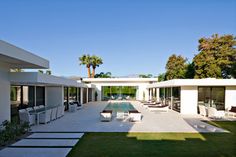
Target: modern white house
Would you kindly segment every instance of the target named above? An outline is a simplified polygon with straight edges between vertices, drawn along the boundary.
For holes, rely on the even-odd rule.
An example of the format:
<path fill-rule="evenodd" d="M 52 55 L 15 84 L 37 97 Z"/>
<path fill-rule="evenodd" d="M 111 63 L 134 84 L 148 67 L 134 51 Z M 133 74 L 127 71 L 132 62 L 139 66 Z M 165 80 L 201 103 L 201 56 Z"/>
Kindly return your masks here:
<path fill-rule="evenodd" d="M 76 80 L 44 74 L 37 72 L 10 72 L 11 69 L 49 69 L 49 61 L 20 48 L 0 40 L 0 123 L 6 120 L 11 120 L 12 117 L 18 114 L 18 110 L 22 108 L 42 105 L 46 106 L 65 105 L 67 111 L 70 100 L 82 103 L 87 103 L 91 101 L 101 101 L 111 99 L 146 100 L 155 99 L 169 105 L 170 108 L 183 114 L 198 114 L 198 104 L 214 107 L 220 110 L 223 110 L 231 106 L 236 106 L 236 79 L 180 79 L 158 82 L 157 78 L 84 78 L 80 80 Z"/>

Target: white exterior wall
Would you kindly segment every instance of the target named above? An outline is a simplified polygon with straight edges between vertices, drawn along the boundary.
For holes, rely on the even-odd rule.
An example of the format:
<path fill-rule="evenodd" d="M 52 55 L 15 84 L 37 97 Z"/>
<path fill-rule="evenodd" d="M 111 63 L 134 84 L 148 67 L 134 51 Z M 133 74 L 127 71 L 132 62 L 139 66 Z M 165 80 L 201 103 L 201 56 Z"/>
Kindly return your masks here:
<path fill-rule="evenodd" d="M 1 123 L 5 120 L 9 120 L 10 122 L 10 87 L 9 74 L 9 70 L 8 66 L 0 63 L 0 123 Z"/>
<path fill-rule="evenodd" d="M 64 101 L 64 88 L 60 86 L 59 87 L 55 87 L 47 86 L 46 88 L 45 86 L 45 91 L 47 99 L 46 98 L 46 102 L 47 106 L 52 106 L 61 105 L 65 104 L 63 103 Z"/>
<path fill-rule="evenodd" d="M 196 86 L 182 86 L 181 89 L 181 106 L 180 113 L 185 114 L 197 114 L 197 110 L 198 94 L 198 87 Z"/>
<path fill-rule="evenodd" d="M 231 107 L 232 106 L 236 106 L 236 86 L 230 86 L 232 87 L 228 86 L 225 88 L 225 108 Z"/>

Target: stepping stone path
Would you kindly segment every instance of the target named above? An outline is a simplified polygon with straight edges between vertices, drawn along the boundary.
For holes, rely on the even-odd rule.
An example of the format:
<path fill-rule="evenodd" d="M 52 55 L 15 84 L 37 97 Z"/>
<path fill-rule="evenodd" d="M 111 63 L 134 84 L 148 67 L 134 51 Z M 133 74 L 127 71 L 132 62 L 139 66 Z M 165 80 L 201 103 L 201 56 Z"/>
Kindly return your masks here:
<path fill-rule="evenodd" d="M 55 157 L 66 157 L 73 147 L 79 140 L 85 134 L 83 133 L 77 133 L 63 132 L 59 133 L 53 132 L 44 132 L 38 133 L 36 132 L 25 138 L 0 151 L 0 157 Z"/>

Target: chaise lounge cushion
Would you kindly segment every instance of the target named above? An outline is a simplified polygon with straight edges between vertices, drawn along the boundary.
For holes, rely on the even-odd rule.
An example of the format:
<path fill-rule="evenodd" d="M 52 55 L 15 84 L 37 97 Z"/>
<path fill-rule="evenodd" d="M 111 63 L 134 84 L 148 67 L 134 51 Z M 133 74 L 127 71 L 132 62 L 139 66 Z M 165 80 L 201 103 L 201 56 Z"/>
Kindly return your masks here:
<path fill-rule="evenodd" d="M 236 113 L 236 107 L 234 106 L 233 108 L 233 105 L 229 111 L 232 112 Z"/>

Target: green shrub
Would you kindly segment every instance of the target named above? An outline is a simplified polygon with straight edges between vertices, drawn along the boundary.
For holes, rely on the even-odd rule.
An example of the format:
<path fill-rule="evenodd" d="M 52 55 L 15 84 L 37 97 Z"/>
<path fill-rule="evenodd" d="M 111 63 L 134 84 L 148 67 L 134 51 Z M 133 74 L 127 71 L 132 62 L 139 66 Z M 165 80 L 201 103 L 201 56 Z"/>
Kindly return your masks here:
<path fill-rule="evenodd" d="M 30 126 L 29 125 L 29 124 L 25 122 L 25 123 L 20 124 L 15 120 L 11 121 L 13 122 L 5 121 L 1 124 L 1 128 L 2 128 L 4 129 L 0 130 L 0 146 L 4 146 L 5 145 L 10 141 L 16 140 L 18 137 L 24 134 L 29 131 Z"/>

